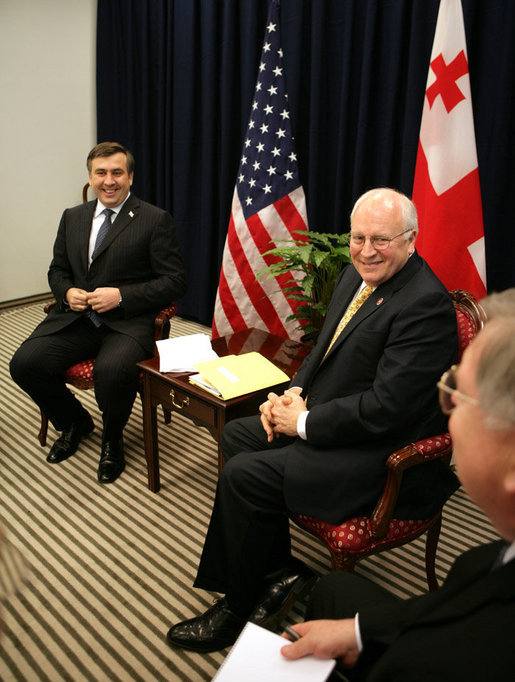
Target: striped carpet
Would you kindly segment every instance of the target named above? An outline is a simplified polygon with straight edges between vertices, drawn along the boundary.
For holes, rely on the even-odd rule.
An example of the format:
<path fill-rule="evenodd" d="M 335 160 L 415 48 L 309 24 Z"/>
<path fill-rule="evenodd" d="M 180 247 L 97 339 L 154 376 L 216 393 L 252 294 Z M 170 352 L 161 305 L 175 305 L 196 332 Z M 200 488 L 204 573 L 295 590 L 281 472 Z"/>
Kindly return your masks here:
<path fill-rule="evenodd" d="M 215 595 L 191 588 L 211 508 L 216 480 L 216 446 L 206 430 L 175 414 L 170 426 L 159 425 L 162 488 L 158 495 L 148 491 L 143 450 L 140 400 L 136 403 L 125 433 L 127 470 L 115 484 L 101 487 L 96 480 L 100 435 L 100 417 L 91 391 L 81 392 L 81 399 L 98 426 L 73 458 L 59 465 L 49 466 L 36 438 L 40 415 L 30 400 L 13 383 L 8 373 L 8 362 L 15 349 L 43 317 L 42 303 L 0 312 L 0 461 L 1 522 L 11 545 L 22 554 L 30 566 L 28 582 L 3 604 L 3 632 L 0 636 L 0 680 L 106 682 L 211 680 L 227 652 L 202 655 L 172 650 L 166 645 L 165 634 L 170 624 L 206 610 Z M 460 489 L 447 504 L 438 555 L 438 577 L 443 579 L 456 555 L 464 549 L 496 537 L 489 522 Z M 426 590 L 423 556 L 424 542 L 420 539 L 407 546 L 364 561 L 356 570 L 404 597 Z M 314 539 L 293 528 L 293 551 L 322 575 L 330 569 L 327 553 Z M 200 325 L 178 319 L 172 324 L 172 336 L 209 331 Z M 302 618 L 303 606 L 299 604 L 289 616 L 292 622 Z M 49 443 L 56 434 L 49 428 Z"/>

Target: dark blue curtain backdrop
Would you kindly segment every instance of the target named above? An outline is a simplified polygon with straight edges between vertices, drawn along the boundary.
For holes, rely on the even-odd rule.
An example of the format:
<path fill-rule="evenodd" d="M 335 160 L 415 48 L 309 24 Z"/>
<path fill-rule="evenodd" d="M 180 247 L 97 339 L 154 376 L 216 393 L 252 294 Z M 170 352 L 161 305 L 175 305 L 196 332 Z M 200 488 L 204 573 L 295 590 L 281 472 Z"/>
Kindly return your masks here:
<path fill-rule="evenodd" d="M 180 314 L 210 325 L 240 152 L 250 110 L 268 10 L 268 0 L 98 0 L 97 53 L 98 139 L 122 141 L 136 156 L 134 191 L 139 197 L 170 210 L 176 220 L 189 273 L 189 293 L 180 303 Z M 306 192 L 310 229 L 328 232 L 346 232 L 350 209 L 357 196 L 373 186 L 389 185 L 411 194 L 425 85 L 438 9 L 438 0 L 282 0 L 281 29 L 291 113 L 296 137 L 300 174 Z M 463 0 L 485 225 L 489 291 L 515 286 L 515 233 L 512 202 L 515 191 L 514 153 L 515 3 L 511 0 Z"/>

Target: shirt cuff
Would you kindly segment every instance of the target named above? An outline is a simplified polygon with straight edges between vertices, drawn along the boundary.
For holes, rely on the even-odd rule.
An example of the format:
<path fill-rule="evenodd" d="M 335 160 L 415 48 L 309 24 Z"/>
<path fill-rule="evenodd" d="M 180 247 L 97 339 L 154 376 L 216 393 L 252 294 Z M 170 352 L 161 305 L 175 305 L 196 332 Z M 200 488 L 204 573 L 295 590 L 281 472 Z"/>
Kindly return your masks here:
<path fill-rule="evenodd" d="M 363 644 L 360 630 L 359 621 L 359 613 L 356 613 L 356 615 L 354 619 L 355 633 L 358 649 L 359 653 L 361 653 L 363 649 Z"/>
<path fill-rule="evenodd" d="M 307 441 L 306 426 L 306 422 L 309 412 L 308 410 L 301 412 L 298 418 L 297 423 L 297 432 L 300 438 Z"/>

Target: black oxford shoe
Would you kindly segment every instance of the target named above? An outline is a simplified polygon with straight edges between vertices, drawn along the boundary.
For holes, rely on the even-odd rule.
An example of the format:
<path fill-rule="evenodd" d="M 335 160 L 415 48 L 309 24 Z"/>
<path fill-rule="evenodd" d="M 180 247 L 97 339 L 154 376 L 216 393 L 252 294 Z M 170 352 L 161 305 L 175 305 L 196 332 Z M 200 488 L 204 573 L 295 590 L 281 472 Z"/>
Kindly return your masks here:
<path fill-rule="evenodd" d="M 54 442 L 46 459 L 50 463 L 58 463 L 67 459 L 75 453 L 81 440 L 94 430 L 94 423 L 88 413 L 81 421 L 71 424 L 68 428 L 64 429 L 60 437 Z"/>
<path fill-rule="evenodd" d="M 302 598 L 312 586 L 316 579 L 316 575 L 311 569 L 298 559 L 292 559 L 291 563 L 268 577 L 267 584 L 262 593 L 257 606 L 251 615 L 249 620 L 265 628 L 274 629 L 286 615 L 297 599 Z"/>
<path fill-rule="evenodd" d="M 116 440 L 105 441 L 102 446 L 102 450 L 97 474 L 99 483 L 111 483 L 115 481 L 123 471 L 125 467 L 125 463 L 123 445 L 123 439 L 114 439 Z"/>
<path fill-rule="evenodd" d="M 170 645 L 188 650 L 205 653 L 217 651 L 233 644 L 246 623 L 245 619 L 233 613 L 229 608 L 225 598 L 221 598 L 202 615 L 182 622 L 170 628 L 167 634 L 167 640 Z"/>

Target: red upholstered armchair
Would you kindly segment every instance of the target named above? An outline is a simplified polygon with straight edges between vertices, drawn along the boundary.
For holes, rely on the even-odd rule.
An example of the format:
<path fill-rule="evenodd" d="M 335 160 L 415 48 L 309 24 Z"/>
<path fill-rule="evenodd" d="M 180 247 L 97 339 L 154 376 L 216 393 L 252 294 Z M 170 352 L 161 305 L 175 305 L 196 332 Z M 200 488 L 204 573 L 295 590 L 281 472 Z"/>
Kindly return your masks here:
<path fill-rule="evenodd" d="M 333 525 L 305 515 L 292 513 L 291 517 L 296 524 L 321 540 L 327 547 L 330 553 L 333 570 L 353 571 L 356 563 L 367 556 L 407 543 L 426 532 L 426 572 L 429 589 L 434 592 L 438 587 L 435 571 L 435 560 L 440 531 L 442 514 L 441 510 L 431 518 L 422 520 L 399 520 L 392 517 L 402 481 L 403 472 L 412 467 L 439 458 L 449 465 L 452 453 L 452 442 L 449 434 L 445 433 L 413 443 L 392 453 L 387 460 L 387 478 L 383 492 L 371 516 L 351 518 L 338 525 Z M 459 361 L 466 347 L 485 323 L 484 312 L 471 294 L 463 290 L 450 291 L 456 310 L 459 340 Z"/>

